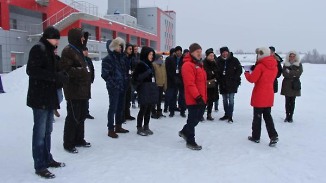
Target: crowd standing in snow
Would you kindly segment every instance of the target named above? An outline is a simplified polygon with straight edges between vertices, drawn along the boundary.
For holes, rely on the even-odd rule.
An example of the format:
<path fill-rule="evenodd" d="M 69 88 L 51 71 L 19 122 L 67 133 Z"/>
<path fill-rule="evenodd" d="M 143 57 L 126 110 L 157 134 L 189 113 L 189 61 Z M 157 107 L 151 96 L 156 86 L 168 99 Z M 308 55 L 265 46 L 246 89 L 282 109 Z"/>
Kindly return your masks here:
<path fill-rule="evenodd" d="M 172 120 L 178 110 L 183 118 L 187 118 L 186 123 L 178 135 L 186 141 L 186 147 L 193 150 L 201 150 L 202 146 L 197 144 L 195 138 L 195 128 L 200 121 L 204 121 L 204 113 L 207 108 L 206 120 L 215 121 L 212 112 L 214 103 L 217 112 L 219 95 L 223 96 L 224 116 L 219 119 L 233 124 L 234 98 L 241 83 L 242 67 L 245 69 L 245 78 L 255 85 L 251 97 L 251 104 L 253 111 L 252 134 L 247 139 L 256 143 L 260 143 L 261 125 L 262 116 L 264 118 L 270 141 L 270 146 L 274 146 L 278 141 L 278 134 L 275 129 L 271 113 L 271 109 L 274 103 L 274 95 L 278 90 L 278 78 L 283 74 L 284 78 L 282 83 L 281 94 L 285 96 L 286 117 L 284 122 L 293 122 L 293 116 L 296 97 L 301 95 L 301 86 L 300 77 L 303 71 L 298 54 L 294 51 L 289 52 L 283 67 L 281 66 L 282 58 L 276 54 L 274 47 L 256 49 L 257 59 L 255 65 L 248 67 L 242 66 L 239 61 L 227 47 L 220 48 L 220 56 L 216 56 L 212 47 L 205 51 L 206 57 L 202 60 L 202 47 L 197 43 L 191 44 L 188 50 L 178 46 L 170 50 L 170 54 L 164 61 L 162 55 L 157 55 L 151 47 L 143 46 L 139 54 L 138 46 L 127 43 L 120 36 L 108 41 L 106 45 L 108 54 L 102 61 L 101 76 L 106 83 L 109 99 L 109 107 L 107 115 L 108 136 L 117 140 L 119 133 L 125 134 L 130 131 L 121 127 L 128 120 L 137 120 L 137 134 L 141 136 L 153 135 L 154 133 L 150 128 L 150 118 L 160 119 L 167 112 Z M 47 169 L 51 167 L 65 167 L 64 163 L 55 161 L 51 153 L 51 135 L 54 114 L 59 117 L 58 109 L 61 98 L 59 89 L 63 86 L 64 94 L 67 104 L 67 113 L 63 135 L 63 146 L 66 151 L 73 154 L 78 153 L 77 147 L 91 147 L 91 143 L 87 142 L 84 137 L 84 123 L 86 119 L 95 119 L 89 112 L 89 100 L 91 96 L 91 86 L 95 78 L 95 72 L 93 64 L 88 55 L 87 42 L 89 34 L 80 28 L 74 28 L 68 31 L 68 44 L 63 50 L 60 58 L 55 56 L 55 50 L 59 44 L 60 34 L 56 28 L 51 26 L 46 28 L 40 40 L 30 51 L 26 71 L 29 78 L 29 86 L 27 96 L 27 105 L 33 109 L 34 122 L 32 144 L 35 173 L 43 178 L 52 178 L 56 176 Z M 139 110 L 137 118 L 131 116 L 130 107 L 136 108 L 136 94 Z M 164 92 L 164 111 L 161 107 Z"/>

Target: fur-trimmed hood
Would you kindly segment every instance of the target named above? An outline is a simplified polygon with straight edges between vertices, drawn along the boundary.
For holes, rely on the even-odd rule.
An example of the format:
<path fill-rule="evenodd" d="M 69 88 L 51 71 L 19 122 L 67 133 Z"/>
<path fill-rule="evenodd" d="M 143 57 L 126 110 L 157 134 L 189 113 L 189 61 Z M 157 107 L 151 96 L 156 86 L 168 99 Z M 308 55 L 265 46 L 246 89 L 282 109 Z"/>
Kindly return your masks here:
<path fill-rule="evenodd" d="M 260 47 L 262 48 L 257 48 L 255 51 L 255 52 L 257 55 L 257 61 L 258 61 L 266 57 L 268 57 L 272 54 L 271 53 L 270 49 L 265 47 Z"/>
<path fill-rule="evenodd" d="M 299 67 L 301 62 L 299 54 L 295 51 L 290 51 L 286 56 L 284 64 L 284 66 L 289 67 L 287 66 L 291 66 L 291 64 L 289 60 L 289 58 L 290 54 L 294 54 L 296 55 L 295 60 L 296 61 L 292 64 Z"/>
<path fill-rule="evenodd" d="M 125 43 L 126 44 L 124 40 L 122 38 L 118 37 L 114 39 L 108 44 L 107 43 L 107 47 L 108 45 L 107 50 L 113 51 L 112 52 L 116 49 L 121 45 L 122 45 L 122 53 L 125 47 Z"/>

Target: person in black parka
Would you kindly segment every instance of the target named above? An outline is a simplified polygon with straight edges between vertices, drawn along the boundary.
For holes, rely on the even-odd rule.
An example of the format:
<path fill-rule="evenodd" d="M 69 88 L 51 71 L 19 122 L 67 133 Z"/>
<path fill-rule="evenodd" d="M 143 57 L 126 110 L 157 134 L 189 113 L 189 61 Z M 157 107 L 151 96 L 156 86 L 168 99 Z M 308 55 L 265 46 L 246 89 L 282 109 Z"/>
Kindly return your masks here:
<path fill-rule="evenodd" d="M 212 113 L 213 103 L 219 98 L 218 89 L 218 67 L 214 57 L 215 57 L 214 53 L 212 48 L 207 50 L 206 51 L 206 57 L 204 61 L 203 61 L 205 72 L 206 70 L 207 78 L 207 93 L 208 97 L 207 108 L 207 120 L 213 121 L 214 119 L 211 114 Z"/>
<path fill-rule="evenodd" d="M 60 35 L 59 30 L 51 26 L 50 26 L 45 29 L 40 41 L 31 48 L 28 59 L 26 70 L 26 72 L 29 77 L 29 81 L 27 97 L 27 106 L 31 107 L 33 111 L 34 122 L 32 140 L 32 152 L 34 163 L 35 173 L 40 176 L 48 179 L 55 178 L 55 175 L 48 170 L 49 166 L 56 168 L 65 166 L 66 164 L 54 161 L 51 151 L 51 135 L 53 128 L 53 122 L 54 110 L 59 108 L 59 103 L 57 93 L 57 83 L 63 82 L 67 81 L 68 77 L 66 73 L 61 71 L 58 73 L 56 60 L 54 51 L 59 43 Z"/>
<path fill-rule="evenodd" d="M 144 46 L 141 51 L 140 56 L 140 61 L 136 66 L 132 76 L 134 85 L 136 89 L 138 96 L 138 101 L 140 105 L 140 109 L 137 118 L 137 134 L 143 136 L 152 135 L 153 133 L 149 128 L 150 116 L 153 105 L 148 103 L 147 101 L 143 101 L 141 100 L 150 99 L 154 97 L 155 96 L 150 96 L 150 88 L 144 88 L 144 86 L 149 86 L 144 84 L 147 83 L 155 82 L 154 79 L 154 70 L 152 64 L 155 58 L 155 52 L 152 48 Z"/>
<path fill-rule="evenodd" d="M 239 61 L 236 57 L 234 57 L 232 52 L 229 51 L 228 47 L 223 47 L 219 49 L 221 54 L 222 55 L 217 58 L 218 71 L 219 79 L 219 85 L 220 93 L 222 94 L 223 98 L 223 103 L 225 114 L 220 120 L 226 120 L 230 123 L 233 123 L 234 98 L 234 97 L 238 90 L 238 88 L 241 82 L 242 67 Z"/>

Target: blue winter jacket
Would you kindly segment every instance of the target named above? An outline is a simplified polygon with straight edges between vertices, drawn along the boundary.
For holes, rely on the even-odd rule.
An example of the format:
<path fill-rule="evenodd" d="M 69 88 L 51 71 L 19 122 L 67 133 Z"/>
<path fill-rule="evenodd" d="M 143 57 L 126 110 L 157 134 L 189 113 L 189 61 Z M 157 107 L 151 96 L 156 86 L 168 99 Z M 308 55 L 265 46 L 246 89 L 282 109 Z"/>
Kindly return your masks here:
<path fill-rule="evenodd" d="M 125 61 L 122 53 L 118 53 L 109 49 L 109 46 L 111 42 L 110 39 L 107 43 L 107 45 L 108 55 L 102 60 L 102 64 L 101 77 L 106 81 L 106 85 L 108 92 L 116 90 L 121 92 L 125 90 L 126 88 L 126 80 L 128 79 L 126 73 L 127 73 Z"/>

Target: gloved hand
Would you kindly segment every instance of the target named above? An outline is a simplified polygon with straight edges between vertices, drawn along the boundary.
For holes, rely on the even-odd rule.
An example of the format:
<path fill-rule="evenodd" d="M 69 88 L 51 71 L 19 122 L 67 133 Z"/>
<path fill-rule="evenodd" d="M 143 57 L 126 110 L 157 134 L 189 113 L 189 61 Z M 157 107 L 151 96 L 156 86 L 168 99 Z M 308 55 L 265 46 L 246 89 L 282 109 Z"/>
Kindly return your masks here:
<path fill-rule="evenodd" d="M 205 103 L 201 95 L 200 95 L 195 99 L 197 104 L 198 105 L 205 105 Z"/>
<path fill-rule="evenodd" d="M 57 72 L 55 75 L 55 80 L 56 82 L 67 83 L 69 81 L 69 77 L 67 73 L 63 71 L 59 71 L 61 72 Z"/>

